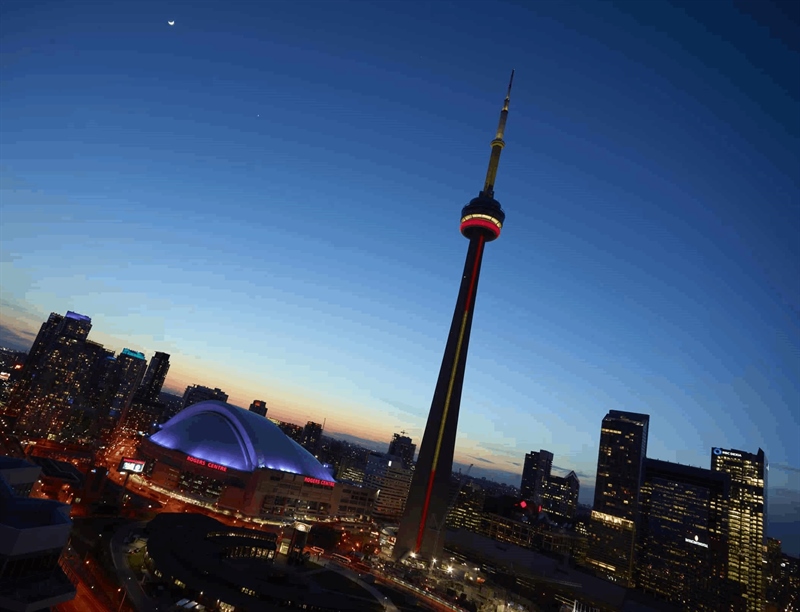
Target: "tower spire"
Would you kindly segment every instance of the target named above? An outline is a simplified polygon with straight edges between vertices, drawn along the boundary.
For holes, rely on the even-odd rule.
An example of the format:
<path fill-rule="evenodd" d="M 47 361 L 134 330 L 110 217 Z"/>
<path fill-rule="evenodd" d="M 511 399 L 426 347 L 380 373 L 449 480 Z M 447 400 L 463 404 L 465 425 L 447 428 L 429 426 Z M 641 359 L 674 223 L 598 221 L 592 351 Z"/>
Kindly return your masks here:
<path fill-rule="evenodd" d="M 491 198 L 494 194 L 494 185 L 499 164 L 500 155 L 505 143 L 503 139 L 505 127 L 507 119 L 510 99 L 510 95 L 515 71 L 512 70 L 507 92 L 500 115 L 499 123 L 495 138 L 491 144 L 492 149 L 484 186 L 482 194 Z"/>

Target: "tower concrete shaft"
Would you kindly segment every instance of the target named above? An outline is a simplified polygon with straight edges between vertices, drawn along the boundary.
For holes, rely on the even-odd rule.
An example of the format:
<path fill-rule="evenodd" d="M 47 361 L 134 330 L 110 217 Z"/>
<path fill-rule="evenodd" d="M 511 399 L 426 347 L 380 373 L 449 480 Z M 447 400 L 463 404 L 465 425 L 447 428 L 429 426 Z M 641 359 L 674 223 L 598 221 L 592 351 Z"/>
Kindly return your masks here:
<path fill-rule="evenodd" d="M 492 152 L 483 191 L 462 210 L 461 233 L 470 240 L 458 296 L 449 334 L 416 466 L 393 554 L 398 559 L 412 552 L 430 560 L 440 557 L 444 542 L 445 521 L 452 495 L 451 477 L 458 418 L 472 322 L 485 243 L 495 240 L 499 236 L 505 216 L 500 205 L 493 197 L 494 182 L 501 153 L 511 87 L 510 81 L 497 133 L 492 143 Z"/>

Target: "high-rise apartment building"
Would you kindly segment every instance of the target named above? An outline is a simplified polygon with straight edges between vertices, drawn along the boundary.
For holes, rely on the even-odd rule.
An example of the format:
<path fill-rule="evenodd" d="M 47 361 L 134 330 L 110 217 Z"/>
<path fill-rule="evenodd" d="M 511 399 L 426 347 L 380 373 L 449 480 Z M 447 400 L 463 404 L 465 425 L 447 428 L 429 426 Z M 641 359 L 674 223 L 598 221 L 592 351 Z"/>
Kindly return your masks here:
<path fill-rule="evenodd" d="M 170 355 L 162 352 L 156 352 L 150 360 L 137 394 L 137 400 L 147 404 L 154 405 L 158 404 L 160 394 L 166 379 L 170 366 Z"/>
<path fill-rule="evenodd" d="M 412 439 L 405 435 L 405 431 L 400 433 L 395 433 L 389 445 L 388 454 L 394 456 L 402 458 L 405 467 L 410 469 L 414 463 L 414 458 L 416 449 L 416 445 L 412 443 Z"/>
<path fill-rule="evenodd" d="M 211 389 L 211 388 L 199 385 L 191 385 L 186 388 L 183 398 L 183 409 L 194 404 L 205 401 L 214 400 L 223 402 L 227 402 L 228 396 L 225 392 L 218 388 Z"/>
<path fill-rule="evenodd" d="M 633 585 L 633 573 L 640 490 L 644 474 L 649 422 L 649 415 L 612 410 L 602 420 L 595 495 L 590 525 L 590 538 L 586 561 L 587 565 L 600 575 L 626 587 Z"/>
<path fill-rule="evenodd" d="M 711 469 L 715 472 L 723 472 L 730 475 L 731 488 L 728 506 L 729 533 L 728 544 L 728 577 L 742 586 L 746 600 L 747 612 L 761 612 L 765 601 L 765 579 L 763 549 L 765 543 L 767 462 L 764 451 L 760 449 L 754 454 L 739 450 L 714 448 L 711 455 Z"/>
<path fill-rule="evenodd" d="M 140 386 L 148 363 L 142 353 L 125 347 L 115 361 L 116 374 L 115 378 L 116 386 L 110 410 L 110 416 L 115 420 L 124 423 L 136 392 Z"/>
<path fill-rule="evenodd" d="M 290 423 L 281 421 L 280 420 L 268 417 L 270 421 L 271 421 L 277 425 L 285 435 L 302 445 L 304 427 Z"/>
<path fill-rule="evenodd" d="M 92 391 L 89 382 L 96 355 L 95 343 L 87 344 L 87 336 L 92 327 L 89 317 L 69 311 L 64 317 L 53 313 L 42 326 L 24 366 L 22 374 L 9 401 L 9 413 L 16 416 L 15 430 L 26 435 L 61 439 L 70 434 L 70 426 L 74 423 L 73 412 L 78 407 L 89 403 Z"/>
<path fill-rule="evenodd" d="M 551 475 L 544 485 L 541 502 L 542 508 L 551 518 L 563 521 L 573 521 L 577 510 L 580 487 L 580 482 L 575 472 L 571 471 L 564 477 L 555 476 Z"/>
<path fill-rule="evenodd" d="M 310 421 L 309 420 L 303 429 L 301 440 L 301 445 L 312 454 L 316 454 L 318 452 L 321 440 L 323 427 L 321 424 Z"/>
<path fill-rule="evenodd" d="M 742 609 L 743 600 L 737 593 L 738 589 L 727 578 L 729 524 L 728 526 L 728 502 L 731 482 L 728 475 L 710 470 L 651 459 L 647 459 L 640 500 L 641 517 L 637 545 L 637 588 L 696 612 L 718 612 Z"/>
<path fill-rule="evenodd" d="M 262 400 L 253 400 L 249 408 L 249 411 L 253 412 L 261 416 L 266 417 L 268 409 L 267 410 L 266 402 Z"/>
<path fill-rule="evenodd" d="M 552 464 L 554 456 L 551 452 L 544 450 L 537 452 L 532 451 L 526 454 L 524 463 L 520 489 L 522 498 L 528 502 L 537 506 L 542 504 L 546 484 L 551 475 Z"/>
<path fill-rule="evenodd" d="M 140 384 L 134 395 L 133 401 L 127 413 L 125 420 L 121 422 L 122 428 L 129 432 L 141 432 L 145 434 L 151 433 L 156 426 L 165 407 L 159 399 L 170 365 L 169 361 L 170 355 L 162 352 L 156 352 L 150 361 Z"/>
<path fill-rule="evenodd" d="M 379 521 L 394 522 L 399 521 L 403 513 L 408 495 L 412 476 L 412 471 L 406 468 L 401 458 L 376 452 L 372 452 L 368 455 L 363 486 L 377 490 L 373 510 L 373 517 Z"/>

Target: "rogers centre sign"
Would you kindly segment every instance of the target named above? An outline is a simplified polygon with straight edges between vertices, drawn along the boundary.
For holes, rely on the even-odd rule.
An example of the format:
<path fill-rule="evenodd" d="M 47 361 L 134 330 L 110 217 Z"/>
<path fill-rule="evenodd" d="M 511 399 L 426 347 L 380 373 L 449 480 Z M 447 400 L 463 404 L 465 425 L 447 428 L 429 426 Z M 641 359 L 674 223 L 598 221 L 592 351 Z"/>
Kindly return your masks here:
<path fill-rule="evenodd" d="M 214 463 L 205 461 L 205 460 L 197 458 L 191 456 L 187 456 L 187 461 L 195 464 L 213 469 L 224 472 L 226 472 L 228 468 L 224 466 Z"/>
<path fill-rule="evenodd" d="M 305 477 L 304 482 L 308 484 L 313 484 L 320 485 L 328 487 L 334 487 L 336 482 L 327 481 L 315 478 L 309 477 Z"/>

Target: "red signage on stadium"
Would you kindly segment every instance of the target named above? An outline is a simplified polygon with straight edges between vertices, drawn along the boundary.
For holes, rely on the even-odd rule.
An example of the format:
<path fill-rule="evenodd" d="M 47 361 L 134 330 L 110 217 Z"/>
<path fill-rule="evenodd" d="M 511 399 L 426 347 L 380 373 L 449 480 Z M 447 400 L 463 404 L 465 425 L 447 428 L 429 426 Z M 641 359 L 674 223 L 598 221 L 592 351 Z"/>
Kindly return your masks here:
<path fill-rule="evenodd" d="M 191 456 L 187 456 L 187 461 L 206 467 L 220 471 L 225 472 L 227 471 L 227 467 L 214 463 L 205 461 L 205 460 L 197 458 Z"/>
<path fill-rule="evenodd" d="M 324 486 L 329 487 L 334 487 L 336 482 L 327 481 L 315 478 L 309 477 L 305 477 L 304 482 L 308 484 L 315 484 Z"/>

